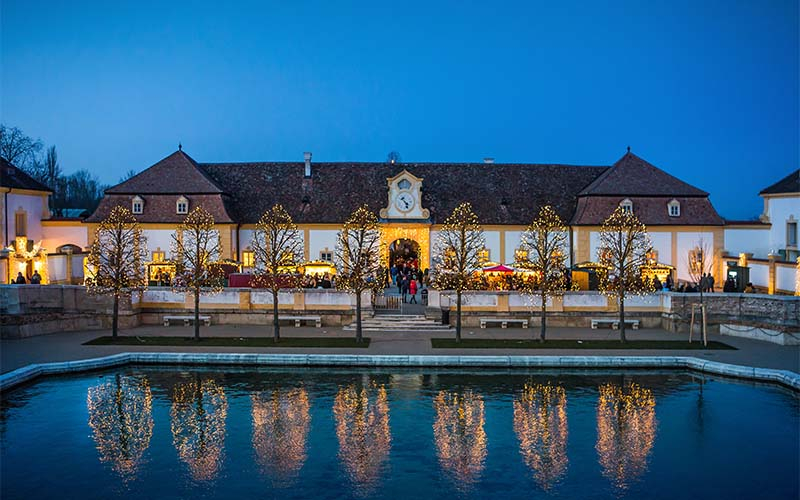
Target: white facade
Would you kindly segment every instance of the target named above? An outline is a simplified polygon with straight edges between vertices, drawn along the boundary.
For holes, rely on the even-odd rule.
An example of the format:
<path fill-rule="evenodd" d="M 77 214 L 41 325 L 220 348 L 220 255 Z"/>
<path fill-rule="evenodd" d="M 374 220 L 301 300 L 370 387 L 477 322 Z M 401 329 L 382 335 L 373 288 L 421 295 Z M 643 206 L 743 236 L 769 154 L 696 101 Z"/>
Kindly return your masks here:
<path fill-rule="evenodd" d="M 798 246 L 797 239 L 800 235 L 797 234 L 800 223 L 800 194 L 794 194 L 790 195 L 768 195 L 764 196 L 765 209 L 764 215 L 771 224 L 769 231 L 769 253 L 778 254 L 782 251 L 789 250 L 789 254 L 784 253 L 786 260 L 793 260 L 797 255 Z M 789 245 L 787 240 L 789 224 L 793 224 L 793 229 L 795 233 L 795 245 Z"/>
<path fill-rule="evenodd" d="M 26 222 L 25 235 L 28 239 L 39 243 L 43 238 L 43 234 L 41 220 L 49 218 L 50 214 L 47 204 L 47 197 L 45 193 L 37 194 L 22 194 L 13 190 L 6 195 L 5 211 L 7 210 L 2 219 L 2 237 L 7 239 L 4 246 L 8 246 L 14 239 L 17 235 L 17 228 L 16 226 L 17 214 L 24 214 Z"/>

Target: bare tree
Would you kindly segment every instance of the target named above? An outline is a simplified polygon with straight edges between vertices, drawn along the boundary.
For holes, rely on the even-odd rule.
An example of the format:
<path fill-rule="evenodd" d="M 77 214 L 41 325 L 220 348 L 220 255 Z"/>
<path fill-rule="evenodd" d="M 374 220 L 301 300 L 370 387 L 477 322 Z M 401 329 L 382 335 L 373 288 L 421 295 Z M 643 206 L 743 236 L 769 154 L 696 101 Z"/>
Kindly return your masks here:
<path fill-rule="evenodd" d="M 398 164 L 402 162 L 401 156 L 399 152 L 395 151 L 390 151 L 387 156 L 387 163 L 394 164 Z"/>
<path fill-rule="evenodd" d="M 547 205 L 541 208 L 537 217 L 522 234 L 521 242 L 523 248 L 527 251 L 531 267 L 538 275 L 535 288 L 531 289 L 531 284 L 526 282 L 525 292 L 534 295 L 538 295 L 541 301 L 541 322 L 540 341 L 544 342 L 546 334 L 546 310 L 548 297 L 561 296 L 566 288 L 566 275 L 565 262 L 567 235 L 567 228 L 561 218 L 551 206 Z"/>
<path fill-rule="evenodd" d="M 461 342 L 461 320 L 462 296 L 464 291 L 473 288 L 474 278 L 474 273 L 480 269 L 480 252 L 485 248 L 485 240 L 482 228 L 479 223 L 470 203 L 465 202 L 456 207 L 452 213 L 445 221 L 443 227 L 439 230 L 434 248 L 434 284 L 436 288 L 455 292 L 457 305 L 456 320 L 456 341 Z"/>
<path fill-rule="evenodd" d="M 137 171 L 133 169 L 129 169 L 128 171 L 124 173 L 124 175 L 120 178 L 119 182 L 121 183 L 126 181 L 137 175 Z"/>
<path fill-rule="evenodd" d="M 698 288 L 700 295 L 700 303 L 703 304 L 703 300 L 704 288 L 710 285 L 707 277 L 712 275 L 716 263 L 713 251 L 712 245 L 701 236 L 696 243 L 695 247 L 689 253 L 687 257 L 687 267 L 689 276 Z"/>
<path fill-rule="evenodd" d="M 337 236 L 337 249 L 335 257 L 337 270 L 337 288 L 347 290 L 355 294 L 356 298 L 356 342 L 362 342 L 361 297 L 363 292 L 382 285 L 384 277 L 382 273 L 382 246 L 379 221 L 375 215 L 365 204 L 353 212 Z"/>
<path fill-rule="evenodd" d="M 257 280 L 271 290 L 273 297 L 273 311 L 274 341 L 278 341 L 280 337 L 279 327 L 278 298 L 280 289 L 288 287 L 294 288 L 300 283 L 295 274 L 286 272 L 287 267 L 301 262 L 303 258 L 304 244 L 298 228 L 287 211 L 281 205 L 277 204 L 261 216 L 253 236 L 252 247 Z"/>
<path fill-rule="evenodd" d="M 606 267 L 607 271 L 601 279 L 601 290 L 605 293 L 616 298 L 619 305 L 620 333 L 621 342 L 625 342 L 624 302 L 627 295 L 634 294 L 640 294 L 651 290 L 651 284 L 644 281 L 642 275 L 642 268 L 646 263 L 646 255 L 652 245 L 644 224 L 631 212 L 625 210 L 621 207 L 617 207 L 613 213 L 605 220 L 600 232 L 599 263 Z"/>
<path fill-rule="evenodd" d="M 146 289 L 147 279 L 144 263 L 147 258 L 147 244 L 140 225 L 130 211 L 123 207 L 116 205 L 105 220 L 101 222 L 96 232 L 88 260 L 91 271 L 87 283 L 89 293 L 113 296 L 112 336 L 116 338 L 118 331 L 119 299 L 123 296 L 129 296 L 131 292 Z"/>
<path fill-rule="evenodd" d="M 26 170 L 37 158 L 43 147 L 42 141 L 38 139 L 35 140 L 25 134 L 18 127 L 9 127 L 5 125 L 0 125 L 0 155 L 8 161 L 18 167 Z"/>
<path fill-rule="evenodd" d="M 176 264 L 176 275 L 173 281 L 173 289 L 179 293 L 191 293 L 194 298 L 194 339 L 199 341 L 199 303 L 200 295 L 206 293 L 217 293 L 222 289 L 223 279 L 221 267 L 213 264 L 221 260 L 222 250 L 219 232 L 215 229 L 214 217 L 201 206 L 197 206 L 188 214 L 176 233 L 173 233 L 172 246 L 172 258 Z"/>

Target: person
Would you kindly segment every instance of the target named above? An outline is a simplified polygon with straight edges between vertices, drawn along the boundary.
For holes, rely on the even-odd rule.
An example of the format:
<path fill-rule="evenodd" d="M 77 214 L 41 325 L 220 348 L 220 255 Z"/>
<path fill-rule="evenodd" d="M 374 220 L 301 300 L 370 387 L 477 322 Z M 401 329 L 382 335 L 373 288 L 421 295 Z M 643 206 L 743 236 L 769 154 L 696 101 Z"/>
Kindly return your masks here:
<path fill-rule="evenodd" d="M 702 273 L 702 275 L 698 283 L 700 292 L 705 292 L 707 289 L 707 278 L 706 273 Z"/>
<path fill-rule="evenodd" d="M 401 267 L 398 271 L 396 284 L 398 288 L 398 294 L 402 294 L 403 292 L 403 285 L 404 275 Z"/>
<path fill-rule="evenodd" d="M 397 278 L 398 272 L 397 263 L 393 264 L 390 270 L 391 277 L 391 281 L 392 285 L 397 283 Z"/>
<path fill-rule="evenodd" d="M 653 281 L 653 286 L 655 291 L 658 292 L 662 291 L 662 284 L 659 279 L 658 276 L 654 276 Z"/>
<path fill-rule="evenodd" d="M 728 293 L 734 292 L 736 291 L 736 287 L 735 282 L 732 277 L 729 277 L 726 281 L 723 287 L 723 292 Z"/>
<path fill-rule="evenodd" d="M 756 293 L 752 283 L 748 281 L 747 285 L 744 290 L 744 293 Z"/>
<path fill-rule="evenodd" d="M 402 277 L 400 288 L 401 288 L 402 301 L 405 303 L 407 302 L 407 295 L 409 291 L 409 276 L 404 274 Z"/>
<path fill-rule="evenodd" d="M 38 272 L 38 270 L 35 270 L 34 273 L 31 278 L 30 281 L 31 284 L 37 285 L 41 284 L 42 277 L 41 276 Z"/>
<path fill-rule="evenodd" d="M 674 288 L 674 283 L 671 275 L 668 275 L 666 279 L 666 289 L 670 291 Z"/>
<path fill-rule="evenodd" d="M 708 291 L 708 292 L 713 293 L 714 291 L 714 284 L 715 280 L 713 276 L 709 273 L 707 277 Z"/>
<path fill-rule="evenodd" d="M 410 280 L 409 287 L 409 292 L 411 296 L 409 303 L 417 303 L 416 297 L 417 289 L 417 281 L 414 277 Z"/>
<path fill-rule="evenodd" d="M 14 283 L 19 284 L 26 284 L 26 280 L 22 273 L 20 272 L 19 272 Z"/>

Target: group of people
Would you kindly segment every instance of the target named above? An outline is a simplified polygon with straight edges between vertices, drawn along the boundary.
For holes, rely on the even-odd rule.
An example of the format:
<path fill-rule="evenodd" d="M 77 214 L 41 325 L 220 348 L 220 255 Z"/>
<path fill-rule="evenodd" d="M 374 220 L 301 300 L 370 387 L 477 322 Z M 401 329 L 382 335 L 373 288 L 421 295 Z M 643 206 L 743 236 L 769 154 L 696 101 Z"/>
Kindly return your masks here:
<path fill-rule="evenodd" d="M 314 275 L 310 274 L 302 276 L 301 283 L 302 288 L 310 289 L 319 288 L 326 289 L 335 288 L 335 276 L 328 273 L 322 274 L 318 273 Z"/>
<path fill-rule="evenodd" d="M 20 271 L 16 278 L 11 284 L 26 284 L 29 280 L 30 284 L 36 285 L 41 284 L 42 277 L 36 269 L 33 274 L 29 278 L 27 281 L 25 277 Z"/>
<path fill-rule="evenodd" d="M 404 303 L 418 303 L 416 295 L 418 291 L 422 288 L 425 275 L 425 273 L 420 273 L 418 268 L 416 258 L 407 262 L 399 259 L 390 267 L 390 273 L 392 285 L 397 286 L 400 294 Z"/>

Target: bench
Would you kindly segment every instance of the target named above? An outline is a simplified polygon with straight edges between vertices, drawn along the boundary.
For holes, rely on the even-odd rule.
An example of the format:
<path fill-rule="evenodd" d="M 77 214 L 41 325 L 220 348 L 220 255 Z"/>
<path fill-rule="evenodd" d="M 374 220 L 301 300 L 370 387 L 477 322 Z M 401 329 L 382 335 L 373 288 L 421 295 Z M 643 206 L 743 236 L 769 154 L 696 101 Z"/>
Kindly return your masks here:
<path fill-rule="evenodd" d="M 279 319 L 282 320 L 287 320 L 294 321 L 294 327 L 300 327 L 303 321 L 314 321 L 315 327 L 320 328 L 321 326 L 321 316 L 280 316 Z"/>
<path fill-rule="evenodd" d="M 194 320 L 194 315 L 168 315 L 163 317 L 163 322 L 164 326 L 169 326 L 170 320 L 183 321 L 184 326 L 189 326 Z M 200 315 L 199 319 L 204 322 L 205 326 L 210 326 L 211 322 L 211 316 Z"/>
<path fill-rule="evenodd" d="M 591 328 L 596 330 L 599 324 L 610 324 L 613 329 L 619 329 L 619 319 L 593 318 L 591 321 Z M 630 324 L 634 330 L 639 328 L 640 321 L 636 319 L 624 319 L 625 324 Z"/>
<path fill-rule="evenodd" d="M 485 318 L 480 318 L 480 328 L 486 328 L 486 323 L 501 323 L 501 328 L 507 328 L 509 323 L 520 323 L 522 328 L 528 328 L 528 319 L 504 318 L 491 318 L 487 317 Z"/>

